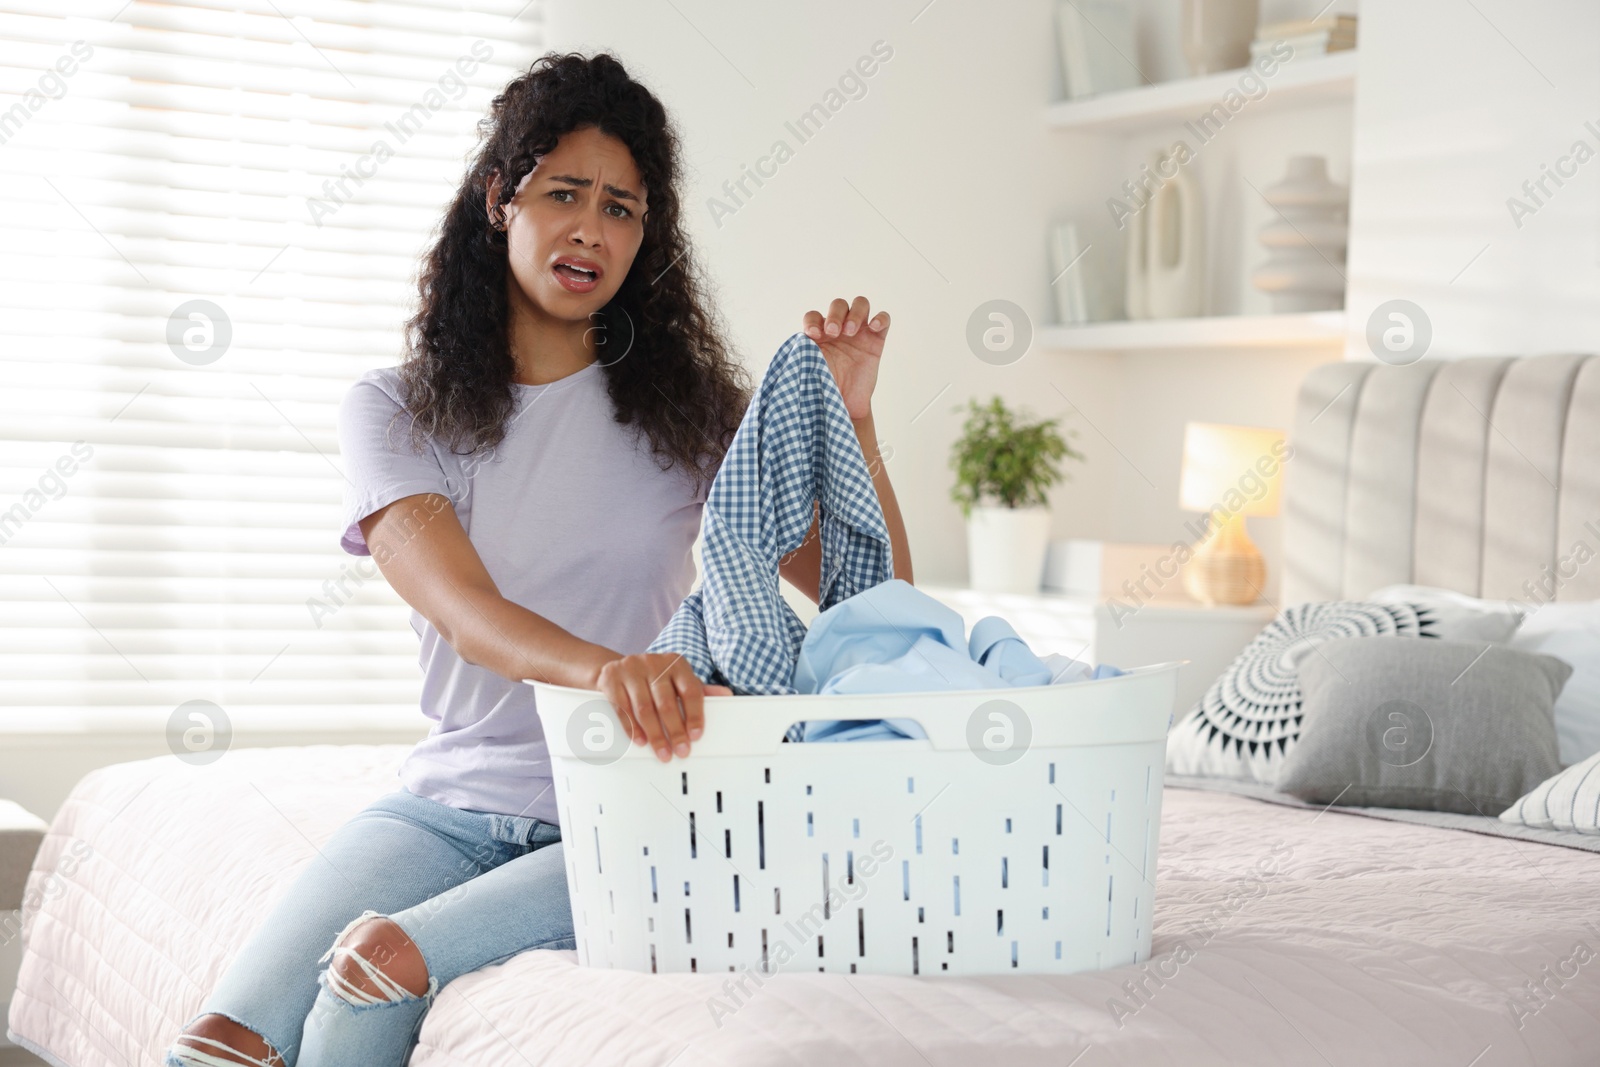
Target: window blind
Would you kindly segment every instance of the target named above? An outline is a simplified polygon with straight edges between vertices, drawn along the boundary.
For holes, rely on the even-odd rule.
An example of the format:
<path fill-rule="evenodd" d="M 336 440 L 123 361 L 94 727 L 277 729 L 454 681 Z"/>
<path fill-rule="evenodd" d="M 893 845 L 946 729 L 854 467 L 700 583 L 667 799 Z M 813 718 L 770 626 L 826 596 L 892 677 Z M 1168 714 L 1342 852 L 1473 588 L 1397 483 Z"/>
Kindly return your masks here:
<path fill-rule="evenodd" d="M 418 721 L 417 639 L 406 608 L 370 563 L 338 548 L 342 485 L 335 410 L 347 386 L 369 368 L 397 364 L 420 256 L 453 191 L 492 96 L 543 51 L 541 5 L 520 0 L 161 0 L 66 5 L 57 0 L 0 0 L 0 181 L 6 208 L 0 219 L 0 590 L 0 713 L 11 726 L 114 717 L 166 720 L 188 701 L 211 701 L 234 722 L 343 723 Z"/>

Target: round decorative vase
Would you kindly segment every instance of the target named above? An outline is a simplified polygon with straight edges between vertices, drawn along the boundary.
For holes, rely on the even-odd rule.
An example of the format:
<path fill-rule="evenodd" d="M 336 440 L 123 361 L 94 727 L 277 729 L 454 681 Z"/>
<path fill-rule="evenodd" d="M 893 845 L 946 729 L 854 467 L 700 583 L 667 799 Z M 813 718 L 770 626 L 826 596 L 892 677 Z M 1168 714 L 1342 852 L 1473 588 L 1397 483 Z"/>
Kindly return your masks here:
<path fill-rule="evenodd" d="M 1250 59 L 1250 44 L 1256 29 L 1258 17 L 1258 0 L 1183 0 L 1181 23 L 1182 50 L 1192 75 L 1197 76 L 1244 67 Z"/>
<path fill-rule="evenodd" d="M 1297 156 L 1290 159 L 1285 179 L 1263 190 L 1263 196 L 1274 210 L 1274 217 L 1259 233 L 1258 240 L 1269 252 L 1267 260 L 1251 275 L 1254 287 L 1270 295 L 1275 313 L 1335 310 L 1343 307 L 1345 284 L 1344 266 L 1348 239 L 1348 187 L 1330 181 L 1323 156 Z"/>
<path fill-rule="evenodd" d="M 1037 593 L 1041 586 L 1050 530 L 1050 510 L 1040 505 L 1017 508 L 974 504 L 967 522 L 969 584 L 974 591 L 993 593 Z"/>

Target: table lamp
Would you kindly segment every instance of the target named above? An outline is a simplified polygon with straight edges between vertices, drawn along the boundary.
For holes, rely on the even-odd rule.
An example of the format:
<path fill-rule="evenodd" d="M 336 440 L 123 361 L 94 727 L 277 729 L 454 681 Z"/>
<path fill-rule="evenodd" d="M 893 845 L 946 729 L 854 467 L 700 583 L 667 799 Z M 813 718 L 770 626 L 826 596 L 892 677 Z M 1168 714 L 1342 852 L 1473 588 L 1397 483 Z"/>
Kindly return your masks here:
<path fill-rule="evenodd" d="M 1282 430 L 1194 422 L 1186 423 L 1180 489 L 1180 508 L 1207 513 L 1211 526 L 1183 569 L 1183 585 L 1192 597 L 1208 604 L 1247 604 L 1255 602 L 1264 586 L 1266 569 L 1263 557 L 1246 532 L 1244 518 L 1249 515 L 1272 516 L 1278 514 L 1282 463 L 1287 451 Z"/>

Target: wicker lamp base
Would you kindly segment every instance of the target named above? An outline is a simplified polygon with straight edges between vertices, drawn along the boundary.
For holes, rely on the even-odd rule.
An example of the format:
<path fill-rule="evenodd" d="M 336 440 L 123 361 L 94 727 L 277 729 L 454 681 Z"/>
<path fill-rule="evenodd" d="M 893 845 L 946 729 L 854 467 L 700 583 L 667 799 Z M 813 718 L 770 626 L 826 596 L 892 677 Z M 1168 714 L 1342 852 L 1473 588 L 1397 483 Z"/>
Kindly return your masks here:
<path fill-rule="evenodd" d="M 1266 580 L 1266 566 L 1262 556 L 1245 531 L 1243 517 L 1236 515 L 1221 522 L 1215 532 L 1200 543 L 1183 569 L 1183 583 L 1186 590 L 1195 599 L 1207 604 L 1244 605 L 1254 603 L 1260 596 Z"/>

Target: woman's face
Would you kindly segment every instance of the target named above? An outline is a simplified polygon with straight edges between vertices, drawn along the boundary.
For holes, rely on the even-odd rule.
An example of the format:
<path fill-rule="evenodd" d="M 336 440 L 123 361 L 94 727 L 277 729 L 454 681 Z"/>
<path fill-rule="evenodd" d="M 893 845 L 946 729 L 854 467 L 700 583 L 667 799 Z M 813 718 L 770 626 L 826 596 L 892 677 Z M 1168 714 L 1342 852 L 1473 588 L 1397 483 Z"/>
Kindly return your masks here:
<path fill-rule="evenodd" d="M 618 291 L 642 242 L 647 194 L 629 150 L 621 141 L 590 126 L 563 134 L 555 148 L 540 158 L 505 209 L 510 271 L 525 298 L 544 313 L 562 320 L 587 322 L 590 315 L 604 307 Z M 491 206 L 498 191 L 498 176 L 491 180 L 486 206 Z"/>

